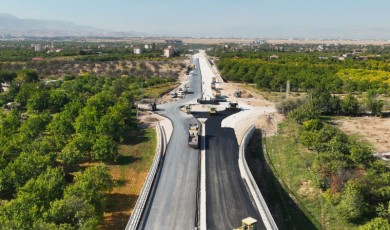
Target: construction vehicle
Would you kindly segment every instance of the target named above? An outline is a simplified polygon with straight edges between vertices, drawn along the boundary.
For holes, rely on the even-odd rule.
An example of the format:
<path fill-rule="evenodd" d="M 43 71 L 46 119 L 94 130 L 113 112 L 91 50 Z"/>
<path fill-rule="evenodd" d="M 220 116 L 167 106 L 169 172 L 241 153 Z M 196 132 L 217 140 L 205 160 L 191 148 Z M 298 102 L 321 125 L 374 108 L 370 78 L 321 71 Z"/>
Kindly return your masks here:
<path fill-rule="evenodd" d="M 171 99 L 172 98 L 176 98 L 177 97 L 177 93 L 174 91 L 173 90 L 170 94 Z"/>
<path fill-rule="evenodd" d="M 213 96 L 216 97 L 220 97 L 221 95 L 221 91 L 219 90 L 214 90 L 213 92 Z"/>
<path fill-rule="evenodd" d="M 241 93 L 243 93 L 239 90 L 236 90 L 234 93 L 234 97 L 239 98 L 241 97 Z"/>
<path fill-rule="evenodd" d="M 196 149 L 199 148 L 199 132 L 200 134 L 199 125 L 197 124 L 190 124 L 189 129 L 188 143 L 189 147 L 196 148 Z"/>
<path fill-rule="evenodd" d="M 211 84 L 211 89 L 215 90 L 214 89 L 216 88 L 216 84 L 217 83 L 213 82 Z"/>
<path fill-rule="evenodd" d="M 185 105 L 184 110 L 185 113 L 190 114 L 191 112 L 191 105 Z"/>
<path fill-rule="evenodd" d="M 152 111 L 156 111 L 157 109 L 157 107 L 156 102 L 151 103 L 149 105 L 149 109 Z"/>
<path fill-rule="evenodd" d="M 184 90 L 181 88 L 180 87 L 177 91 L 177 96 L 181 98 L 184 98 L 185 96 Z"/>
<path fill-rule="evenodd" d="M 257 220 L 251 217 L 246 217 L 248 218 L 242 219 L 242 224 L 239 228 L 233 229 L 236 230 L 256 230 L 257 228 L 256 229 Z"/>
<path fill-rule="evenodd" d="M 228 107 L 227 105 L 226 110 L 242 110 L 240 109 L 242 108 L 238 107 L 238 103 L 236 102 L 229 102 Z"/>
<path fill-rule="evenodd" d="M 213 116 L 217 115 L 217 109 L 214 107 L 210 107 L 209 113 L 212 117 Z"/>

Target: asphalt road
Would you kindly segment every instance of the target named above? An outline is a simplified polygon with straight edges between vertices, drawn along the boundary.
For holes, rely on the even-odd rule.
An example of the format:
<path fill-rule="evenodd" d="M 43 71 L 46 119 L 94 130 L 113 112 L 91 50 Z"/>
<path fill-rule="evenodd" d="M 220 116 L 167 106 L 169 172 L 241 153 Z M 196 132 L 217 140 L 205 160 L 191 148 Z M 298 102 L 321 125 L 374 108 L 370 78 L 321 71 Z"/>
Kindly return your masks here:
<path fill-rule="evenodd" d="M 245 183 L 241 178 L 238 163 L 238 158 L 239 148 L 233 128 L 221 128 L 221 121 L 228 116 L 235 112 L 229 111 L 222 111 L 216 116 L 210 116 L 206 113 L 202 114 L 196 114 L 196 117 L 205 117 L 209 119 L 205 122 L 206 130 L 206 187 L 207 229 L 233 229 L 241 226 L 241 220 L 249 216 L 258 220 L 257 229 L 266 229 L 256 208 Z"/>
<path fill-rule="evenodd" d="M 198 59 L 194 58 L 193 62 L 198 67 L 194 70 L 194 74 L 187 84 L 190 93 L 183 99 L 173 102 L 157 106 L 158 113 L 170 119 L 174 127 L 170 141 L 168 144 L 166 153 L 161 170 L 158 174 L 156 179 L 156 183 L 151 191 L 151 195 L 146 205 L 145 211 L 140 223 L 139 229 L 181 229 L 194 229 L 195 223 L 197 200 L 196 201 L 197 191 L 198 168 L 199 160 L 199 150 L 189 148 L 187 144 L 188 130 L 189 124 L 194 124 L 198 122 L 192 115 L 188 115 L 181 111 L 179 107 L 192 102 L 196 103 L 196 99 L 200 97 L 201 91 L 201 80 Z"/>

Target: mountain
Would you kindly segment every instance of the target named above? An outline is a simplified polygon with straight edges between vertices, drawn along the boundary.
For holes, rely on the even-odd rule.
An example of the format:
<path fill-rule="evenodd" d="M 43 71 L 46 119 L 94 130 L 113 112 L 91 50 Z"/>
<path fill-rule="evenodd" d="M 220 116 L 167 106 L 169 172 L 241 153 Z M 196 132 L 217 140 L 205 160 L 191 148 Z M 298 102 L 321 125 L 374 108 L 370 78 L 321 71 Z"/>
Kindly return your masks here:
<path fill-rule="evenodd" d="M 78 25 L 74 23 L 65 21 L 53 20 L 24 19 L 18 18 L 12 15 L 6 14 L 0 14 L 0 34 L 9 34 L 18 36 L 19 35 L 43 37 L 50 36 L 48 37 L 61 36 L 110 36 L 114 37 L 135 36 L 144 36 L 146 34 L 129 31 L 131 32 L 119 32 L 113 31 L 94 28 L 94 27 Z"/>

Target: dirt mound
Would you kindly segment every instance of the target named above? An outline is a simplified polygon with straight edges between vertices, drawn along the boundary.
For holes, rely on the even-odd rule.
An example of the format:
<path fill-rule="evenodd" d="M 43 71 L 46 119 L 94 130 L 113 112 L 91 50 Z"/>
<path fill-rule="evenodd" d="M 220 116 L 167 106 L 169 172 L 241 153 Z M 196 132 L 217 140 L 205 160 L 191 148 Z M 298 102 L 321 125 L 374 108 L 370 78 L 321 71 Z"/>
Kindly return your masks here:
<path fill-rule="evenodd" d="M 251 98 L 254 96 L 248 92 L 244 91 L 241 93 L 241 97 L 244 98 Z"/>

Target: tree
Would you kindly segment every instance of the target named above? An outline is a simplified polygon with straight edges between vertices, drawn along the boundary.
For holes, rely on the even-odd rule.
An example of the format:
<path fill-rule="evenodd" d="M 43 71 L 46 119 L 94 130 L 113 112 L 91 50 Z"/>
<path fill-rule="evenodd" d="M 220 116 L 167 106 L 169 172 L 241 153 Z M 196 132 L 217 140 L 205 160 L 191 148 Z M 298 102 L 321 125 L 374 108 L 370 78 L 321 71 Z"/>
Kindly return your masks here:
<path fill-rule="evenodd" d="M 74 196 L 68 196 L 65 198 L 60 200 L 56 200 L 50 204 L 50 208 L 44 215 L 45 220 L 53 223 L 60 226 L 67 226 L 71 227 L 75 229 L 97 229 L 99 222 L 99 217 L 95 210 L 93 206 L 81 198 Z"/>
<path fill-rule="evenodd" d="M 372 115 L 376 116 L 380 116 L 382 112 L 383 106 L 384 106 L 383 101 L 377 99 L 377 95 L 378 96 L 374 91 L 369 91 L 368 93 L 367 91 L 366 102 L 366 106 L 367 110 L 371 112 Z"/>
<path fill-rule="evenodd" d="M 104 135 L 103 135 L 96 139 L 95 143 L 92 148 L 92 158 L 99 161 L 99 160 L 107 162 L 116 162 L 116 159 L 117 161 L 119 155 L 117 145 L 112 139 Z"/>
<path fill-rule="evenodd" d="M 28 69 L 25 69 L 17 71 L 17 75 L 15 79 L 15 82 L 19 84 L 28 83 L 36 82 L 40 80 L 39 79 L 38 74 L 36 70 Z"/>
<path fill-rule="evenodd" d="M 359 227 L 359 230 L 390 230 L 390 225 L 388 220 L 381 218 L 378 217 L 371 220 L 371 221 Z"/>
<path fill-rule="evenodd" d="M 40 112 L 41 112 L 49 108 L 50 99 L 50 95 L 47 90 L 39 90 L 41 91 L 37 91 L 28 99 L 27 104 L 27 110 L 30 112 L 35 112 L 33 111 Z"/>
<path fill-rule="evenodd" d="M 356 181 L 350 180 L 347 183 L 340 202 L 338 206 L 338 208 L 343 216 L 348 220 L 353 222 L 359 220 L 366 212 L 368 208 L 368 205 L 364 197 L 364 188 L 363 184 Z"/>
<path fill-rule="evenodd" d="M 362 145 L 362 144 L 355 143 L 350 146 L 350 156 L 352 160 L 358 164 L 368 166 L 374 159 L 372 155 L 372 151 L 367 147 Z"/>
<path fill-rule="evenodd" d="M 32 229 L 34 222 L 42 217 L 43 211 L 47 209 L 51 201 L 59 197 L 62 193 L 62 189 L 64 182 L 62 173 L 57 169 L 48 168 L 46 171 L 41 174 L 35 179 L 34 178 L 28 181 L 18 192 L 16 198 L 7 203 L 2 207 L 0 207 L 0 221 L 2 224 L 2 228 L 7 229 Z"/>
<path fill-rule="evenodd" d="M 349 115 L 356 116 L 359 112 L 359 103 L 357 99 L 351 94 L 346 95 L 348 96 L 343 97 L 345 98 L 341 101 L 341 109 L 343 114 L 345 115 Z"/>
<path fill-rule="evenodd" d="M 49 97 L 50 97 L 49 101 L 50 109 L 55 113 L 60 112 L 65 105 L 69 102 L 69 99 L 66 93 L 63 91 L 52 90 Z"/>
<path fill-rule="evenodd" d="M 88 168 L 82 173 L 76 177 L 73 185 L 69 186 L 65 189 L 64 196 L 65 200 L 71 197 L 79 197 L 88 203 L 93 205 L 99 215 L 103 214 L 105 203 L 105 193 L 111 190 L 113 186 L 113 182 L 111 177 L 108 172 L 107 168 L 98 166 Z"/>

